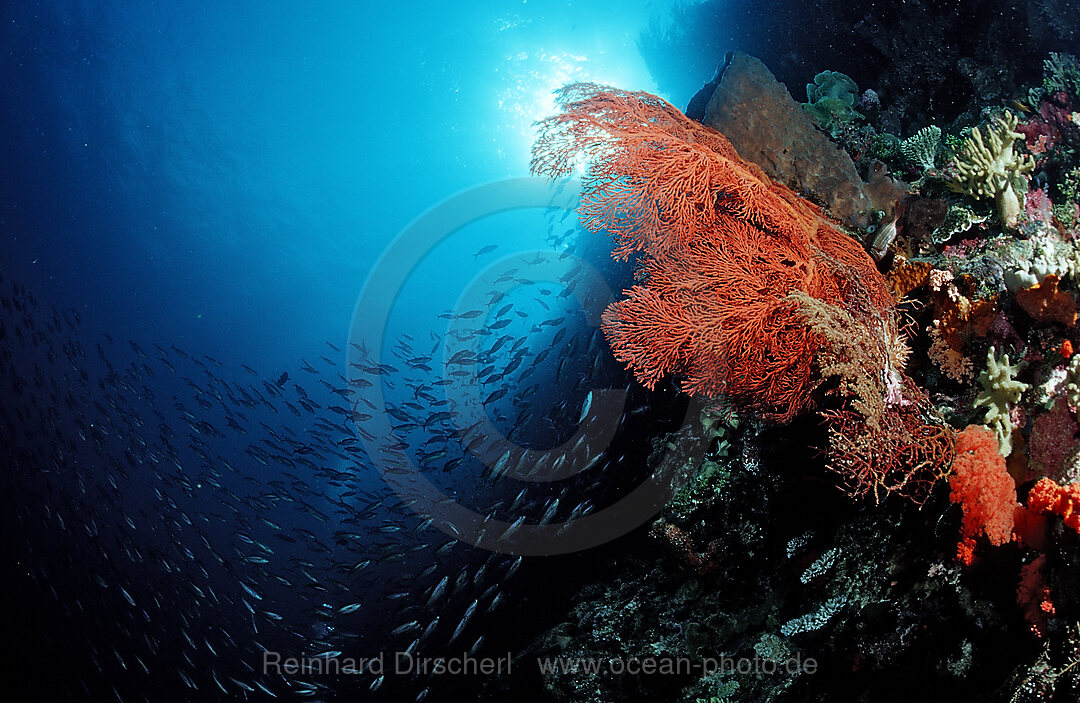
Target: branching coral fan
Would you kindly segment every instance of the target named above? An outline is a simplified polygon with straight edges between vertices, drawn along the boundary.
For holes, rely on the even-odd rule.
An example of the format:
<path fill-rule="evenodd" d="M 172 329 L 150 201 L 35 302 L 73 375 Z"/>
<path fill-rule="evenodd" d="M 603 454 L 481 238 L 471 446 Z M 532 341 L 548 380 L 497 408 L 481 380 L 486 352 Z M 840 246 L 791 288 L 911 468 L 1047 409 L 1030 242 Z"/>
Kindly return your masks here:
<path fill-rule="evenodd" d="M 684 391 L 732 403 L 783 423 L 814 406 L 814 393 L 828 377 L 838 377 L 846 406 L 833 415 L 831 466 L 846 477 L 850 493 L 880 496 L 895 490 L 915 497 L 949 468 L 952 433 L 933 419 L 931 406 L 902 372 L 907 349 L 897 329 L 894 297 L 861 245 L 829 222 L 817 208 L 771 180 L 755 165 L 742 160 L 724 136 L 687 118 L 666 101 L 646 93 L 621 91 L 592 84 L 573 84 L 558 92 L 563 112 L 541 122 L 531 166 L 534 173 L 556 177 L 571 174 L 580 155 L 588 161 L 580 213 L 584 229 L 614 235 L 616 259 L 642 252 L 635 285 L 605 311 L 602 325 L 615 354 L 650 389 L 666 375 L 682 375 Z"/>

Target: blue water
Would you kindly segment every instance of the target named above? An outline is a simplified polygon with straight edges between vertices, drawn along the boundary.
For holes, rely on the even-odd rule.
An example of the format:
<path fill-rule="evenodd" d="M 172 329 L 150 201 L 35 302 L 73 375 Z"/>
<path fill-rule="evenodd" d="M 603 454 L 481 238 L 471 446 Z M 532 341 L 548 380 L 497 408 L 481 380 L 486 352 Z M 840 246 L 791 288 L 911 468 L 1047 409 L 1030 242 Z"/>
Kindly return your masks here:
<path fill-rule="evenodd" d="M 316 699 L 353 700 L 381 687 L 384 700 L 438 700 L 424 680 L 329 679 L 310 689 L 304 679 L 255 673 L 266 648 L 309 655 L 336 647 L 363 654 L 406 645 L 426 626 L 430 648 L 482 648 L 508 636 L 500 618 L 534 614 L 542 602 L 501 584 L 520 570 L 511 556 L 445 545 L 448 539 L 380 482 L 380 448 L 345 425 L 342 388 L 378 359 L 395 367 L 378 379 L 408 456 L 461 505 L 501 518 L 579 515 L 596 507 L 600 492 L 577 495 L 542 485 L 507 508 L 518 489 L 484 483 L 482 462 L 461 452 L 437 388 L 439 341 L 473 328 L 451 326 L 452 316 L 476 309 L 496 332 L 478 335 L 492 361 L 515 372 L 482 371 L 473 392 L 496 431 L 528 446 L 555 447 L 574 429 L 590 389 L 628 384 L 606 355 L 595 317 L 613 292 L 570 291 L 575 265 L 609 265 L 603 243 L 577 241 L 575 217 L 566 210 L 499 207 L 388 264 L 384 256 L 428 210 L 478 186 L 527 176 L 534 121 L 553 111 L 552 90 L 572 81 L 594 81 L 660 93 L 682 106 L 690 95 L 667 94 L 639 49 L 642 32 L 664 26 L 669 4 L 578 2 L 360 4 L 349 2 L 150 3 L 132 1 L 23 3 L 0 11 L 0 197 L 3 388 L 4 556 L 20 608 L 10 623 L 24 651 L 8 673 L 18 691 L 73 700 Z M 376 266 L 400 266 L 401 287 L 375 291 L 377 306 L 357 305 Z M 361 355 L 356 320 L 385 333 L 370 359 Z M 519 263 L 544 254 L 555 268 Z M 386 320 L 364 318 L 385 302 Z M 685 74 L 668 83 L 684 91 Z"/>
<path fill-rule="evenodd" d="M 268 370 L 307 352 L 314 340 L 343 339 L 359 287 L 385 243 L 422 210 L 459 189 L 494 179 L 526 175 L 533 121 L 552 110 L 550 90 L 572 80 L 590 80 L 647 90 L 659 90 L 636 47 L 639 32 L 665 15 L 657 3 L 624 3 L 615 14 L 602 2 L 444 3 L 349 3 L 235 2 L 223 3 L 47 2 L 7 7 L 0 30 L 5 97 L 0 113 L 4 238 L 0 265 L 34 287 L 39 297 L 78 309 L 87 323 L 123 336 L 182 343 L 187 349 Z M 496 240 L 506 250 L 520 241 L 531 246 L 530 231 L 500 231 Z M 471 255 L 483 243 L 465 239 L 460 246 Z M 443 281 L 431 278 L 422 284 L 430 291 L 444 289 Z"/>

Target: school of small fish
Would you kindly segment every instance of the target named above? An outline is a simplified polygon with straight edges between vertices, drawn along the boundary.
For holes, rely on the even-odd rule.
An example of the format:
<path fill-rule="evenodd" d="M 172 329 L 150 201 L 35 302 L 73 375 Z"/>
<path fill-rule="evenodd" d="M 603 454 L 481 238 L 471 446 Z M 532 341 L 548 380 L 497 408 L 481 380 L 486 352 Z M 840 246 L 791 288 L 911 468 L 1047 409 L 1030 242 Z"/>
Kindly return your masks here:
<path fill-rule="evenodd" d="M 369 657 L 378 652 L 481 653 L 515 605 L 515 582 L 529 571 L 528 558 L 474 548 L 454 534 L 460 528 L 386 485 L 381 476 L 392 475 L 405 487 L 422 477 L 482 516 L 510 523 L 502 538 L 533 526 L 584 516 L 612 497 L 603 475 L 627 456 L 611 456 L 578 427 L 588 417 L 591 388 L 628 383 L 611 360 L 601 330 L 582 325 L 570 301 L 574 277 L 547 286 L 512 270 L 500 278 L 485 308 L 444 314 L 475 347 L 441 358 L 446 340 L 433 331 L 426 340 L 402 333 L 381 357 L 359 340 L 331 343 L 293 367 L 264 374 L 246 364 L 232 365 L 167 344 L 120 341 L 87 332 L 76 310 L 47 309 L 21 284 L 0 277 L 0 365 L 6 401 L 2 405 L 4 526 L 16 554 L 22 588 L 50 604 L 39 614 L 41 643 L 66 661 L 65 692 L 73 700 L 159 701 L 162 689 L 180 700 L 325 699 L 378 692 L 388 700 L 426 700 L 437 682 L 421 677 L 266 672 L 266 653 L 308 658 Z M 463 379 L 472 384 L 486 421 L 463 423 L 466 412 L 447 387 Z M 586 468 L 570 480 L 550 483 L 520 480 L 558 469 L 572 457 Z M 575 444 L 537 459 L 528 446 L 554 445 L 578 431 Z M 390 423 L 387 435 L 372 430 L 380 419 Z"/>

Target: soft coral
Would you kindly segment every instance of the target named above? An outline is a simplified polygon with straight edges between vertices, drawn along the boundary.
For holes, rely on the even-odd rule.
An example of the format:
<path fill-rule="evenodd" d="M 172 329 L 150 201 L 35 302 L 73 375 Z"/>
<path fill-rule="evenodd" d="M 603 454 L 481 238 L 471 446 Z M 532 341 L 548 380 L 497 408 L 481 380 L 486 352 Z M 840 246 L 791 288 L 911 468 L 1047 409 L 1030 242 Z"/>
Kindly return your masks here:
<path fill-rule="evenodd" d="M 1041 478 L 1032 488 L 1028 497 L 1028 509 L 1038 514 L 1049 513 L 1060 515 L 1064 520 L 1065 525 L 1080 533 L 1080 484 L 1071 484 L 1063 486 L 1048 478 Z"/>
<path fill-rule="evenodd" d="M 993 433 L 985 427 L 972 425 L 957 434 L 955 445 L 954 475 L 950 479 L 950 498 L 955 503 L 959 503 L 963 511 L 962 534 L 963 539 L 958 546 L 958 556 L 966 563 L 971 564 L 975 539 L 984 534 L 993 545 L 1001 545 L 1013 541 L 1014 514 L 1018 505 L 1015 484 L 1007 469 L 1005 460 L 998 451 L 998 443 Z"/>

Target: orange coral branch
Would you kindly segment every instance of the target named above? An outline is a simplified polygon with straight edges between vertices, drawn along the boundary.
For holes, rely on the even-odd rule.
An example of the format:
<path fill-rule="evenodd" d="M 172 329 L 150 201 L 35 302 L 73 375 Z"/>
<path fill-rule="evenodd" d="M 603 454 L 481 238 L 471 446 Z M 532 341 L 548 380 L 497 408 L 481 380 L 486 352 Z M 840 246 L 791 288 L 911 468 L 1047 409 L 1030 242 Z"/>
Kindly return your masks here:
<path fill-rule="evenodd" d="M 534 173 L 555 177 L 571 174 L 579 156 L 588 162 L 579 212 L 584 229 L 615 237 L 614 257 L 624 259 L 642 252 L 637 284 L 606 309 L 601 322 L 614 354 L 650 389 L 669 374 L 683 377 L 683 391 L 724 400 L 785 423 L 814 405 L 813 393 L 832 372 L 819 363 L 826 351 L 864 396 L 878 394 L 879 400 L 857 406 L 864 415 L 879 413 L 886 404 L 913 403 L 900 397 L 905 386 L 901 373 L 905 352 L 895 332 L 895 298 L 861 245 L 823 217 L 821 210 L 770 179 L 756 165 L 742 160 L 724 136 L 691 120 L 657 96 L 580 83 L 557 92 L 563 112 L 540 122 L 531 167 Z M 920 463 L 948 453 L 952 438 L 919 437 L 913 412 L 886 420 L 864 417 L 863 427 L 896 429 L 890 446 L 918 454 Z M 809 310 L 843 312 L 854 340 L 806 323 Z M 856 481 L 873 481 L 902 468 L 881 458 Z M 829 312 L 815 316 L 818 321 L 843 317 Z M 879 494 L 878 485 L 867 484 L 864 489 Z M 890 480 L 889 486 L 903 486 L 903 480 Z"/>
<path fill-rule="evenodd" d="M 1051 598 L 1051 594 L 1045 578 L 1044 571 L 1046 563 L 1046 555 L 1040 555 L 1020 568 L 1020 581 L 1017 591 L 1017 601 L 1024 611 L 1024 617 L 1032 633 L 1041 638 L 1046 632 L 1048 617 L 1056 612 Z"/>

